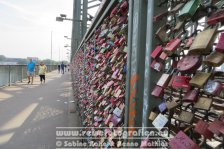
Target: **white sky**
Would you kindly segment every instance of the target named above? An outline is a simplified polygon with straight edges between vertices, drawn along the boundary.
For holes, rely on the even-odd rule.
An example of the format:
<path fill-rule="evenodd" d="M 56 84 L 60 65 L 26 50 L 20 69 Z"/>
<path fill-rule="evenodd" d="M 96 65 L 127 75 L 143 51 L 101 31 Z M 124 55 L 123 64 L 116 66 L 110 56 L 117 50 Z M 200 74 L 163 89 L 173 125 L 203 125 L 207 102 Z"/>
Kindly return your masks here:
<path fill-rule="evenodd" d="M 71 37 L 72 22 L 68 21 L 60 22 L 56 22 L 55 18 L 61 14 L 67 14 L 67 18 L 72 18 L 73 0 L 0 0 L 0 55 L 4 55 L 7 57 L 21 58 L 32 57 L 37 57 L 41 59 L 51 58 L 51 31 L 53 31 L 53 60 L 59 60 L 59 50 L 60 52 L 60 60 L 67 60 L 66 55 L 67 51 L 64 45 L 69 44 L 69 46 L 71 41 L 64 38 L 66 36 Z M 94 15 L 97 9 L 93 9 L 88 13 Z"/>

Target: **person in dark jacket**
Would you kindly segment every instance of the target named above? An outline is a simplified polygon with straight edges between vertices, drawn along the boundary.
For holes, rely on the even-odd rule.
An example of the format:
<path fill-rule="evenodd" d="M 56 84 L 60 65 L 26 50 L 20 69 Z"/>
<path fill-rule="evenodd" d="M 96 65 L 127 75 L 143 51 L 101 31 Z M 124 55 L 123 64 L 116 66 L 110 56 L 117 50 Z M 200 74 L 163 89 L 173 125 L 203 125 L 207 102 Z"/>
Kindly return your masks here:
<path fill-rule="evenodd" d="M 62 61 L 60 68 L 61 66 L 61 73 L 64 74 L 64 68 L 65 66 L 63 62 Z"/>

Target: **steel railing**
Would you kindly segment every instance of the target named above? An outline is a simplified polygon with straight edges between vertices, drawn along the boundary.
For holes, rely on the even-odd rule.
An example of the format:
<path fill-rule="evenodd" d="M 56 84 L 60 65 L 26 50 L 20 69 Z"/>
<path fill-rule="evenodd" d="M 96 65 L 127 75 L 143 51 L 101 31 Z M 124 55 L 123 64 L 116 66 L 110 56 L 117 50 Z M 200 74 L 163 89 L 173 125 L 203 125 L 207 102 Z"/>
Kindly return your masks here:
<path fill-rule="evenodd" d="M 0 65 L 0 86 L 10 86 L 10 85 L 15 83 L 18 82 L 22 82 L 24 78 L 25 80 L 27 77 L 27 66 L 25 65 Z M 47 65 L 48 71 L 49 72 L 50 72 L 57 69 L 57 65 Z M 35 73 L 37 76 L 38 74 L 38 66 L 36 66 Z"/>

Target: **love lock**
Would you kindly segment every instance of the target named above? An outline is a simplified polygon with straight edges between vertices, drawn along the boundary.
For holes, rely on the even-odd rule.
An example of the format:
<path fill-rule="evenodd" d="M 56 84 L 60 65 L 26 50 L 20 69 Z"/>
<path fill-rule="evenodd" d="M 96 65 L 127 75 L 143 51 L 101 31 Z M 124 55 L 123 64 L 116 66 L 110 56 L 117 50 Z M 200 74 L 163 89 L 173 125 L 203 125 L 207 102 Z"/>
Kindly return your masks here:
<path fill-rule="evenodd" d="M 191 124 L 192 121 L 194 117 L 194 114 L 192 112 L 182 111 L 181 112 L 177 118 L 175 118 L 179 121 L 184 122 L 190 124 Z"/>
<path fill-rule="evenodd" d="M 196 71 L 201 65 L 202 59 L 202 57 L 198 55 L 189 55 L 184 57 L 178 62 L 177 67 L 177 68 L 179 72 L 188 73 L 192 73 Z"/>
<path fill-rule="evenodd" d="M 180 131 L 176 136 L 169 141 L 169 146 L 173 149 L 199 149 L 199 146 L 187 136 L 184 132 Z"/>
<path fill-rule="evenodd" d="M 212 28 L 214 29 L 208 29 L 199 33 L 194 40 L 189 50 L 189 54 L 191 55 L 194 54 L 205 55 L 210 54 L 213 44 L 214 38 L 216 32 L 216 28 Z"/>
<path fill-rule="evenodd" d="M 190 80 L 190 84 L 193 86 L 200 88 L 202 88 L 208 80 L 210 78 L 211 74 L 212 73 L 201 72 L 197 72 L 195 76 L 192 76 L 194 77 Z"/>
<path fill-rule="evenodd" d="M 208 110 L 206 111 L 210 110 L 213 100 L 209 98 L 204 97 L 200 97 L 196 103 L 195 103 L 193 107 L 196 109 L 204 110 Z"/>
<path fill-rule="evenodd" d="M 189 1 L 188 1 L 180 11 L 178 18 L 181 20 L 186 20 L 192 17 L 196 12 L 200 4 L 200 1 L 198 0 L 191 0 Z"/>

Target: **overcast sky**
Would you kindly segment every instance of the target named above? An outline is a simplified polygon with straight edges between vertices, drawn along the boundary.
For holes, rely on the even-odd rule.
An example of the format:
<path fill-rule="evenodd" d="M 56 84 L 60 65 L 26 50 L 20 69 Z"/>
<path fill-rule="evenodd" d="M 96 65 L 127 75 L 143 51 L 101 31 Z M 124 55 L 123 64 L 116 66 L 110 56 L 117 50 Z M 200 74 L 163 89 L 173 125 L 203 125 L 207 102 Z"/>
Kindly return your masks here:
<path fill-rule="evenodd" d="M 59 60 L 59 48 L 61 52 L 60 55 L 61 59 L 63 58 L 65 61 L 67 51 L 64 47 L 65 43 L 70 45 L 70 41 L 64 38 L 65 35 L 71 37 L 71 32 L 72 24 L 70 21 L 58 22 L 55 21 L 56 16 L 62 13 L 67 15 L 68 18 L 72 18 L 73 0 L 0 0 L 0 55 L 4 55 L 8 57 L 16 57 L 20 58 L 33 57 L 37 57 L 43 59 L 50 58 L 51 54 L 51 31 L 53 31 L 53 60 Z M 96 9 L 91 10 L 91 15 L 95 13 Z"/>

